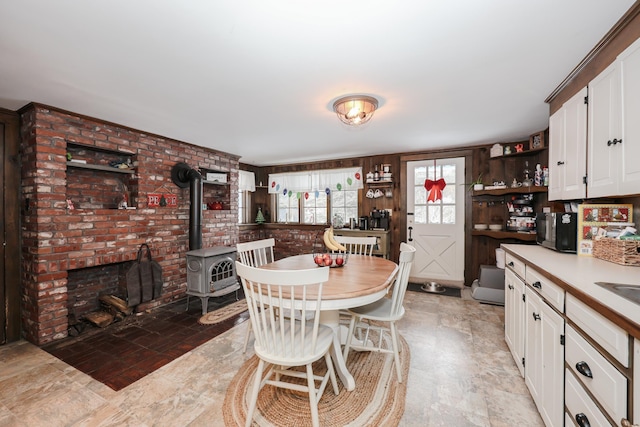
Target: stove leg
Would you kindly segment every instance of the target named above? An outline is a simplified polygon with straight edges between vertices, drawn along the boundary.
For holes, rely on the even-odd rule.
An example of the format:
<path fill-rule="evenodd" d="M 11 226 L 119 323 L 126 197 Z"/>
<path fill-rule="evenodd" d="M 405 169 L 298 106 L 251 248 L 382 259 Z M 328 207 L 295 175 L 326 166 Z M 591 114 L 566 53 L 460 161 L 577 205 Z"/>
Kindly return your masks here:
<path fill-rule="evenodd" d="M 202 315 L 206 314 L 207 313 L 208 305 L 208 298 L 210 298 L 206 296 L 204 297 L 200 297 L 202 304 Z"/>

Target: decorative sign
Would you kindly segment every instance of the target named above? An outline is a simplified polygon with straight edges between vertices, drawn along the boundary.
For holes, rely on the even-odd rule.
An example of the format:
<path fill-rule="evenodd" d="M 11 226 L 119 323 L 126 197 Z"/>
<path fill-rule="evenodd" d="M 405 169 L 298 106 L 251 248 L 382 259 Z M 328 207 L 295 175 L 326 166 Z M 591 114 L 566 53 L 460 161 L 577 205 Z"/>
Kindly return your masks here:
<path fill-rule="evenodd" d="M 177 195 L 172 194 L 168 193 L 162 194 L 164 193 L 148 193 L 147 197 L 148 201 L 148 207 L 177 207 Z"/>
<path fill-rule="evenodd" d="M 578 255 L 592 256 L 593 244 L 593 239 L 597 234 L 599 229 L 619 223 L 629 223 L 633 222 L 633 204 L 580 204 L 578 214 L 578 250 L 577 248 Z"/>

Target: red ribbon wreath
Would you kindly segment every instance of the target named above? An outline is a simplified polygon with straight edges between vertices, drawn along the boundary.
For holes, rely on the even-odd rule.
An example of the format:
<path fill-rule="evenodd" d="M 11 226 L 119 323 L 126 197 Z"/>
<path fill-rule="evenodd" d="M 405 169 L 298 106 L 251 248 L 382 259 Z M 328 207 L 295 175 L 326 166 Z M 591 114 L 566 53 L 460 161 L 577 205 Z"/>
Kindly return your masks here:
<path fill-rule="evenodd" d="M 427 200 L 434 202 L 442 198 L 442 191 L 446 186 L 445 179 L 441 178 L 435 181 L 428 179 L 425 180 L 424 186 L 429 194 Z"/>

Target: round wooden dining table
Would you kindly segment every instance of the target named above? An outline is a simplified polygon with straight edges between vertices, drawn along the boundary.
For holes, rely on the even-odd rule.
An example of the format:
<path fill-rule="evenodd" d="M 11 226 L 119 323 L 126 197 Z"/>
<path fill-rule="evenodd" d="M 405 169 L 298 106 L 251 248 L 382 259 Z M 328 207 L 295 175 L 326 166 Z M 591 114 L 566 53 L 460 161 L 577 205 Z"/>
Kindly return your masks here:
<path fill-rule="evenodd" d="M 398 270 L 398 265 L 392 261 L 380 257 L 357 255 L 349 255 L 346 265 L 340 267 L 330 268 L 329 280 L 323 284 L 322 293 L 321 322 L 332 327 L 335 331 L 332 355 L 337 374 L 343 383 L 346 389 L 350 391 L 355 389 L 355 380 L 348 370 L 340 347 L 346 337 L 346 327 L 341 327 L 339 320 L 339 310 L 355 307 L 371 303 L 384 297 Z M 307 269 L 316 267 L 311 254 L 306 254 L 286 258 L 261 266 L 260 268 L 275 270 L 292 270 Z"/>

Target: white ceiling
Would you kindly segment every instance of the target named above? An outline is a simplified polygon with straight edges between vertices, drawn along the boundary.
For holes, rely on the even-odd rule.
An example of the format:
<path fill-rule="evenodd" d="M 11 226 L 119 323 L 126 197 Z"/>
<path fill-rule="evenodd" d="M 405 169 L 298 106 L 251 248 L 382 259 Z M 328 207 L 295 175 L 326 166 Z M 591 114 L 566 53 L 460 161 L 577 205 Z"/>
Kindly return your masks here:
<path fill-rule="evenodd" d="M 290 0 L 82 0 L 0 0 L 0 107 L 15 110 L 33 101 L 241 156 L 241 162 L 263 165 L 436 149 L 524 139 L 548 126 L 548 107 L 543 101 L 631 6 L 633 0 L 326 0 L 313 2 Z M 355 92 L 377 97 L 381 105 L 370 123 L 356 130 L 340 123 L 330 107 L 335 99 Z"/>

